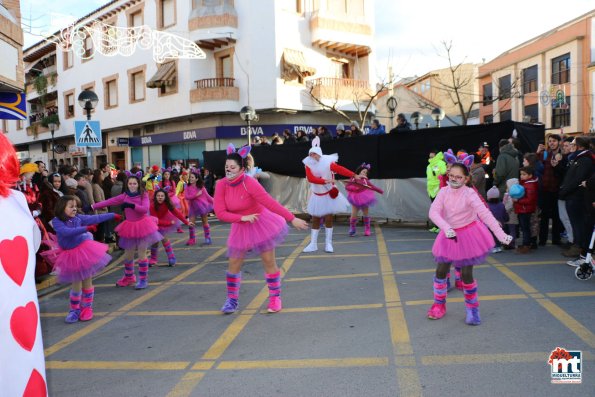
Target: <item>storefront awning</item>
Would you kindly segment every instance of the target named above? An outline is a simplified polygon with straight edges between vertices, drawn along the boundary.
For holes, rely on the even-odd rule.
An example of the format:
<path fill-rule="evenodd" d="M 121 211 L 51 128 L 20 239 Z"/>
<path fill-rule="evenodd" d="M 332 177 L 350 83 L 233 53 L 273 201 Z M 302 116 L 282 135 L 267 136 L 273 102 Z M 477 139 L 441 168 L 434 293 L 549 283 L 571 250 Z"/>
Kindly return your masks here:
<path fill-rule="evenodd" d="M 292 69 L 296 72 L 303 77 L 315 75 L 316 69 L 307 65 L 302 51 L 295 50 L 291 49 L 284 49 L 283 56 L 283 60 L 287 69 Z"/>
<path fill-rule="evenodd" d="M 159 65 L 158 69 L 151 79 L 147 81 L 146 86 L 149 88 L 158 88 L 164 86 L 170 86 L 175 85 L 176 73 L 176 63 L 173 61 Z"/>

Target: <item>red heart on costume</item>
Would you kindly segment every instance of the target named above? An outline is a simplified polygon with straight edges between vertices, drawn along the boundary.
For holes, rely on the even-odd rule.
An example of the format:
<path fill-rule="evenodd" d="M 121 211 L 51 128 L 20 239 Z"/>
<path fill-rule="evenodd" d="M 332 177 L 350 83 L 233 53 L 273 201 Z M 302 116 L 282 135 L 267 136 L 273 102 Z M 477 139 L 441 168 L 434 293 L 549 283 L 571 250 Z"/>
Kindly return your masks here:
<path fill-rule="evenodd" d="M 32 372 L 22 397 L 47 397 L 47 390 L 45 381 L 40 373 L 35 369 Z"/>
<path fill-rule="evenodd" d="M 27 241 L 23 236 L 18 236 L 11 240 L 6 239 L 0 242 L 0 261 L 7 275 L 17 284 L 21 287 L 26 273 L 29 253 L 28 250 Z"/>
<path fill-rule="evenodd" d="M 13 336 L 17 343 L 26 350 L 30 352 L 34 345 L 36 339 L 38 320 L 38 312 L 35 303 L 32 301 L 25 306 L 17 307 L 12 313 L 10 321 L 10 328 Z"/>

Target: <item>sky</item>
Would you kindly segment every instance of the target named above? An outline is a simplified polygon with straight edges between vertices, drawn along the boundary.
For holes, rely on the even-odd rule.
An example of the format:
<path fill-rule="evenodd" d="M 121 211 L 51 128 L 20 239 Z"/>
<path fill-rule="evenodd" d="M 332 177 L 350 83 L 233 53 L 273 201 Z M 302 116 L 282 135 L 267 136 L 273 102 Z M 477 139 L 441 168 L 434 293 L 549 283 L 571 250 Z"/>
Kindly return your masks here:
<path fill-rule="evenodd" d="M 484 60 L 489 61 L 509 49 L 594 9 L 594 0 L 500 0 L 490 3 L 474 0 L 375 0 L 375 27 L 376 33 L 375 48 L 377 68 L 375 76 L 381 80 L 387 80 L 389 64 L 397 78 L 422 75 L 432 70 L 448 66 L 442 42 L 450 42 L 452 46 L 452 58 L 455 63 L 467 62 L 480 63 Z M 108 0 L 52 0 L 51 12 L 47 13 L 47 0 L 21 0 L 21 10 L 25 33 L 25 48 L 39 41 L 43 33 L 53 33 L 104 4 Z"/>

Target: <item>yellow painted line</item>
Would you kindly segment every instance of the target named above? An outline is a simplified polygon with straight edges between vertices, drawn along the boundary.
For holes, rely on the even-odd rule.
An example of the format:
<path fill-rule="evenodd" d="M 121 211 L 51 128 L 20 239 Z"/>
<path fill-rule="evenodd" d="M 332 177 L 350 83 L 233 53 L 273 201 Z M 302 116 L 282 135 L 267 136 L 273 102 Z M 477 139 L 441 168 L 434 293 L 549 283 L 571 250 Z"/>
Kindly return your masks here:
<path fill-rule="evenodd" d="M 420 357 L 422 365 L 430 366 L 441 365 L 454 365 L 485 364 L 498 364 L 534 362 L 540 362 L 547 363 L 550 353 L 551 352 L 529 352 L 525 353 L 506 353 L 484 354 L 445 355 L 425 356 Z"/>
<path fill-rule="evenodd" d="M 543 307 L 553 316 L 574 333 L 590 347 L 595 349 L 595 334 L 575 319 L 569 314 L 553 302 L 547 299 L 537 299 L 536 301 Z"/>
<path fill-rule="evenodd" d="M 480 301 L 494 301 L 507 300 L 528 299 L 528 296 L 524 294 L 512 294 L 508 295 L 480 295 Z M 405 304 L 409 306 L 418 305 L 430 305 L 435 302 L 431 299 L 427 300 L 416 300 L 406 301 Z M 465 302 L 463 297 L 449 297 L 448 300 L 449 304 L 454 302 L 459 303 Z"/>
<path fill-rule="evenodd" d="M 115 281 L 114 283 L 110 283 L 94 284 L 94 287 L 97 288 L 116 288 L 116 286 Z M 153 286 L 157 286 L 163 284 L 163 282 L 150 282 L 150 285 Z M 131 289 L 133 289 L 133 287 L 128 288 Z"/>
<path fill-rule="evenodd" d="M 238 315 L 227 328 L 213 344 L 202 357 L 203 360 L 217 360 L 235 339 L 254 315 Z M 296 248 L 288 258 L 283 263 L 282 268 L 285 274 L 289 270 L 309 240 L 309 236 L 307 236 Z M 268 288 L 265 286 L 255 298 L 248 304 L 247 309 L 258 309 L 262 304 L 268 295 Z"/>
<path fill-rule="evenodd" d="M 408 270 L 396 271 L 395 273 L 398 275 L 412 274 L 425 273 L 435 273 L 436 269 L 434 268 L 430 268 L 432 269 L 428 269 Z M 475 264 L 474 269 L 481 268 L 488 268 L 492 266 L 488 265 L 476 265 Z"/>
<path fill-rule="evenodd" d="M 69 313 L 65 312 L 61 313 L 50 312 L 46 312 L 44 313 L 40 313 L 40 317 L 43 318 L 64 318 Z M 101 317 L 105 316 L 109 313 L 107 312 L 94 312 L 94 317 Z"/>
<path fill-rule="evenodd" d="M 201 361 L 196 363 L 192 366 L 191 370 L 208 370 L 212 368 L 214 366 L 215 362 L 216 361 Z"/>
<path fill-rule="evenodd" d="M 412 347 L 403 307 L 391 307 L 395 304 L 400 304 L 401 300 L 386 243 L 381 229 L 377 223 L 375 229 L 377 240 L 377 245 L 378 255 L 382 276 L 386 307 L 392 346 L 395 357 L 395 363 L 399 362 L 400 356 L 406 356 L 403 362 L 412 362 L 409 360 L 414 360 Z M 422 391 L 421 384 L 418 371 L 416 367 L 407 367 L 396 365 L 396 372 L 397 381 L 401 396 L 422 396 Z"/>
<path fill-rule="evenodd" d="M 390 255 L 407 255 L 416 254 L 429 253 L 433 252 L 430 250 L 421 250 L 417 251 L 409 251 L 395 252 L 391 252 Z"/>
<path fill-rule="evenodd" d="M 190 396 L 193 390 L 200 381 L 201 381 L 205 374 L 204 372 L 187 372 L 182 378 L 176 385 L 167 395 L 167 397 L 185 397 Z"/>
<path fill-rule="evenodd" d="M 221 311 L 131 311 L 126 313 L 127 316 L 202 316 L 217 315 L 221 315 Z"/>
<path fill-rule="evenodd" d="M 47 347 L 44 351 L 46 357 L 47 357 L 68 346 L 78 340 L 110 322 L 116 318 L 116 316 L 112 314 L 99 319 L 95 320 L 84 327 L 51 346 Z"/>
<path fill-rule="evenodd" d="M 373 257 L 377 255 L 375 254 L 347 254 L 327 253 L 323 253 L 325 254 L 317 255 L 304 255 L 300 256 L 300 259 L 318 259 L 323 258 L 327 259 L 336 258 L 342 258 L 363 257 Z"/>
<path fill-rule="evenodd" d="M 191 362 L 161 362 L 139 361 L 46 361 L 46 369 L 63 370 L 75 369 L 80 370 L 84 369 L 89 370 L 123 370 L 162 371 L 179 371 L 184 370 L 190 366 Z"/>
<path fill-rule="evenodd" d="M 574 297 L 578 297 L 595 296 L 595 291 L 579 291 L 575 292 L 563 292 L 547 293 L 546 295 L 549 297 L 555 298 Z"/>
<path fill-rule="evenodd" d="M 516 262 L 506 263 L 507 266 L 512 266 L 510 267 L 519 266 L 542 265 L 560 265 L 564 263 L 566 261 L 560 260 L 558 261 L 536 261 L 520 262 Z"/>
<path fill-rule="evenodd" d="M 406 239 L 390 239 L 384 240 L 387 242 L 405 242 L 424 241 L 435 241 L 435 238 L 410 238 Z"/>
<path fill-rule="evenodd" d="M 383 308 L 385 304 L 363 304 L 361 305 L 349 305 L 335 306 L 313 307 L 291 308 L 284 308 L 282 313 L 304 313 L 315 312 L 334 311 L 353 310 L 372 309 L 376 309 Z"/>
<path fill-rule="evenodd" d="M 226 285 L 227 283 L 228 282 L 224 281 L 218 280 L 220 281 L 184 281 L 178 283 L 181 285 Z M 245 284 L 261 284 L 265 281 L 261 280 L 242 280 L 242 285 Z"/>
<path fill-rule="evenodd" d="M 338 279 L 362 278 L 369 277 L 375 277 L 379 276 L 379 273 L 360 273 L 358 274 L 347 274 L 327 276 L 302 277 L 300 278 L 288 278 L 283 280 L 286 282 L 292 282 L 313 281 L 321 280 Z"/>
<path fill-rule="evenodd" d="M 357 367 L 366 367 L 389 366 L 389 359 L 386 357 L 372 357 L 370 358 L 352 358 L 330 359 L 307 359 L 285 360 L 242 361 L 223 361 L 215 368 L 218 370 L 233 370 L 256 369 L 285 369 L 308 368 L 334 368 Z"/>
<path fill-rule="evenodd" d="M 520 288 L 527 294 L 531 294 L 538 293 L 538 291 L 528 283 L 515 273 L 503 265 L 495 264 L 495 268 L 497 269 L 516 284 Z"/>

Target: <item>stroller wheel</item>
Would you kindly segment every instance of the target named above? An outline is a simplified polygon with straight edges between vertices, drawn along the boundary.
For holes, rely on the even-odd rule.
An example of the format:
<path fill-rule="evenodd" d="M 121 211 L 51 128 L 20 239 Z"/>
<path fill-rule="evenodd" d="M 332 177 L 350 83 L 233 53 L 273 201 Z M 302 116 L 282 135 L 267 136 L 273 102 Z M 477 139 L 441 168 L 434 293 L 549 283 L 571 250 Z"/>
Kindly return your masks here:
<path fill-rule="evenodd" d="M 586 263 L 576 268 L 575 273 L 576 278 L 584 281 L 588 280 L 592 277 L 593 269 L 592 265 L 590 263 Z"/>

